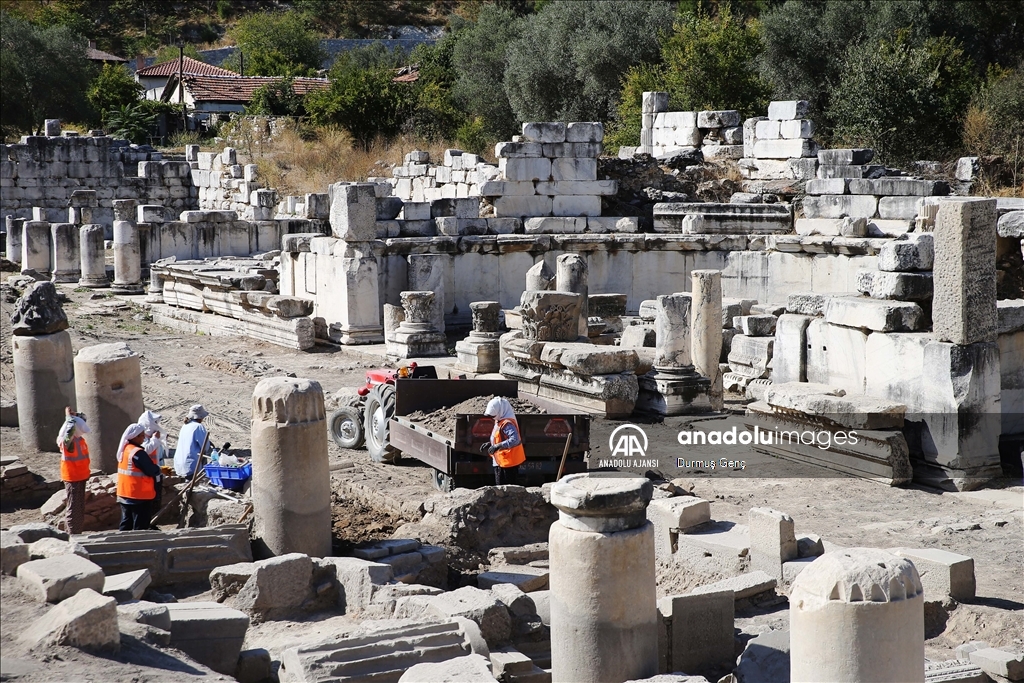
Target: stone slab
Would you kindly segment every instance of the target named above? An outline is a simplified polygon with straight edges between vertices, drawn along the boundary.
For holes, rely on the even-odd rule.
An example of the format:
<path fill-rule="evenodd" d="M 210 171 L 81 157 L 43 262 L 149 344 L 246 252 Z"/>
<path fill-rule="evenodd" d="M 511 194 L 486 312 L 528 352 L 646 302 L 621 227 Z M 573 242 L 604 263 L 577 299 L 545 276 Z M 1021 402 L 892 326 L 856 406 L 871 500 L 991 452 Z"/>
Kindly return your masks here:
<path fill-rule="evenodd" d="M 243 612 L 214 602 L 183 602 L 167 604 L 171 622 L 171 646 L 181 650 L 197 661 L 220 673 L 233 676 L 237 665 L 238 658 L 250 621 L 250 617 Z"/>
<path fill-rule="evenodd" d="M 925 591 L 925 601 L 943 601 L 947 595 L 959 601 L 970 601 L 976 597 L 975 567 L 973 558 L 946 550 L 929 548 L 903 548 L 892 549 L 893 553 L 911 560 L 917 568 Z"/>
<path fill-rule="evenodd" d="M 846 327 L 857 328 L 881 332 L 909 332 L 921 330 L 924 322 L 923 311 L 918 304 L 910 302 L 878 300 L 869 298 L 843 297 L 829 298 L 825 313 L 825 319 L 827 323 Z"/>
<path fill-rule="evenodd" d="M 778 584 L 777 579 L 762 570 L 754 570 L 737 576 L 694 588 L 690 593 L 694 594 L 715 593 L 728 590 L 733 592 L 735 600 L 749 599 L 774 590 Z"/>
<path fill-rule="evenodd" d="M 545 568 L 533 567 L 529 565 L 511 565 L 497 570 L 493 570 L 479 574 L 477 578 L 478 587 L 484 589 L 490 588 L 497 584 L 513 584 L 525 593 L 529 593 L 538 590 L 544 590 L 548 588 L 549 571 Z"/>
<path fill-rule="evenodd" d="M 17 576 L 26 586 L 28 592 L 42 602 L 59 602 L 73 596 L 79 591 L 87 588 L 102 594 L 104 586 L 104 577 L 102 569 L 95 563 L 74 554 L 67 554 L 44 559 L 28 561 L 17 568 Z"/>
<path fill-rule="evenodd" d="M 151 582 L 151 577 L 147 568 L 135 571 L 105 577 L 102 593 L 115 599 L 118 603 L 122 603 L 134 600 L 139 600 L 143 595 Z"/>
<path fill-rule="evenodd" d="M 50 646 L 63 645 L 92 650 L 104 650 L 116 652 L 120 649 L 120 634 L 116 601 L 112 598 L 104 596 L 91 589 L 86 588 L 64 601 L 28 627 L 18 639 L 31 646 L 46 645 Z"/>

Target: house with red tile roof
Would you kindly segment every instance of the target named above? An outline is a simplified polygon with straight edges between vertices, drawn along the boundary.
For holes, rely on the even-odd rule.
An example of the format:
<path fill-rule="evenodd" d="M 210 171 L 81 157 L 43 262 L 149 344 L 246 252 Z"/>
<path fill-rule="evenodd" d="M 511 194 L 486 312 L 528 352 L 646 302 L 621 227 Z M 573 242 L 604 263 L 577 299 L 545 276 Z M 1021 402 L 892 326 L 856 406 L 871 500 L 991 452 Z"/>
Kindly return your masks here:
<path fill-rule="evenodd" d="M 256 90 L 263 86 L 280 81 L 280 77 L 247 77 L 235 75 L 209 75 L 187 74 L 183 77 L 184 85 L 184 102 L 198 114 L 241 112 L 251 100 Z M 329 87 L 329 79 L 296 77 L 291 80 L 295 94 L 304 95 L 313 90 Z M 177 74 L 170 76 L 164 90 L 163 101 L 178 102 L 178 83 Z"/>
<path fill-rule="evenodd" d="M 235 72 L 200 61 L 184 55 L 180 62 L 177 58 L 136 70 L 136 79 L 146 90 L 146 99 L 155 100 L 165 99 L 174 102 L 178 101 L 177 92 L 169 93 L 172 97 L 164 98 L 164 92 L 170 79 L 174 77 L 176 83 L 179 71 L 186 76 L 239 76 Z"/>

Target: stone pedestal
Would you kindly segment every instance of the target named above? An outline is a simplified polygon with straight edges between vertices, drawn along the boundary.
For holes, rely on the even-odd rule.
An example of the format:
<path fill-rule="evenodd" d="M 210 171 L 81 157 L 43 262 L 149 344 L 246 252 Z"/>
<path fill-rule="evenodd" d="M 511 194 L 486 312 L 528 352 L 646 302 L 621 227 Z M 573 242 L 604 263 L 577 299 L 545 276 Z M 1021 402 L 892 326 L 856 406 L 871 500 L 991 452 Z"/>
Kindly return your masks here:
<path fill-rule="evenodd" d="M 639 391 L 636 408 L 642 411 L 666 416 L 698 413 L 712 410 L 710 396 L 711 384 L 710 380 L 697 374 L 691 362 L 690 337 L 691 295 L 686 293 L 658 296 L 659 310 L 656 319 L 656 350 L 654 368 L 650 373 L 639 378 Z"/>
<path fill-rule="evenodd" d="M 146 301 L 150 303 L 164 303 L 163 288 L 164 278 L 154 269 L 150 270 L 149 284 Z"/>
<path fill-rule="evenodd" d="M 791 680 L 795 683 L 881 681 L 921 682 L 925 681 L 923 591 L 917 569 L 910 561 L 879 549 L 853 548 L 826 554 L 814 561 L 797 576 L 790 595 Z"/>
<path fill-rule="evenodd" d="M 379 294 L 378 268 L 376 258 L 369 256 L 341 258 L 339 272 L 342 280 L 344 303 L 339 310 L 341 321 L 331 325 L 330 335 L 332 340 L 345 345 L 380 343 L 384 341 Z"/>
<path fill-rule="evenodd" d="M 456 344 L 457 367 L 476 373 L 495 373 L 499 371 L 500 362 L 498 316 L 501 309 L 499 302 L 485 301 L 483 302 L 472 302 L 470 306 L 472 315 L 473 328 L 468 337 Z"/>
<path fill-rule="evenodd" d="M 5 252 L 8 259 L 14 263 L 21 264 L 22 256 L 23 233 L 26 220 L 23 218 L 18 218 L 8 215 L 6 218 L 6 237 Z"/>
<path fill-rule="evenodd" d="M 56 438 L 65 418 L 65 406 L 76 407 L 75 381 L 71 337 L 65 329 L 55 333 L 31 336 L 16 336 L 11 337 L 20 435 L 24 448 L 46 452 L 57 452 Z"/>
<path fill-rule="evenodd" d="M 451 297 L 450 288 L 447 280 L 451 279 L 451 257 L 445 254 L 413 254 L 408 257 L 408 291 L 432 291 L 435 295 L 433 304 L 435 309 L 431 316 L 437 327 L 437 331 L 443 333 L 445 329 L 444 316 L 447 309 L 446 300 Z"/>
<path fill-rule="evenodd" d="M 692 321 L 691 354 L 695 372 L 710 381 L 710 399 L 712 411 L 721 411 L 724 406 L 722 373 L 720 367 L 720 360 L 723 342 L 721 270 L 695 270 L 691 272 L 692 284 Z"/>
<path fill-rule="evenodd" d="M 564 254 L 557 257 L 556 262 L 556 282 L 555 289 L 560 292 L 575 293 L 581 295 L 581 299 L 579 315 L 578 332 L 578 337 L 588 338 L 588 320 L 589 316 L 588 299 L 588 269 L 586 261 L 580 256 L 576 254 Z"/>
<path fill-rule="evenodd" d="M 99 288 L 108 287 L 110 283 L 106 274 L 104 237 L 105 229 L 103 225 L 96 224 L 82 225 L 79 231 L 81 270 L 81 275 L 78 286 L 89 288 Z"/>
<path fill-rule="evenodd" d="M 100 469 L 109 474 L 116 474 L 118 457 L 117 449 L 120 438 L 126 428 L 145 410 L 142 393 L 140 358 L 123 342 L 91 346 L 81 349 L 74 360 L 75 382 L 79 410 L 86 414 L 91 430 L 85 437 L 90 450 L 93 468 Z"/>
<path fill-rule="evenodd" d="M 114 220 L 113 225 L 114 278 L 112 285 L 113 290 L 126 294 L 140 294 L 145 291 L 141 279 L 141 254 L 139 241 L 138 230 L 135 224 L 126 220 Z"/>
<path fill-rule="evenodd" d="M 42 221 L 25 221 L 22 237 L 21 272 L 26 273 L 33 271 L 40 275 L 47 276 L 51 273 L 52 237 L 49 223 Z"/>
<path fill-rule="evenodd" d="M 415 358 L 447 355 L 445 335 L 437 330 L 437 317 L 438 310 L 434 303 L 435 296 L 433 292 L 425 291 L 402 291 L 401 298 L 405 317 L 396 330 L 393 341 L 387 341 L 386 346 L 388 355 L 400 358 Z"/>
<path fill-rule="evenodd" d="M 645 511 L 653 493 L 653 485 L 643 478 L 614 478 L 580 474 L 566 477 L 552 487 L 551 502 L 559 509 L 559 520 L 551 525 L 549 535 L 550 575 L 550 615 L 552 682 L 564 683 L 635 680 L 656 676 L 658 667 L 658 635 L 655 576 L 654 526 L 646 520 Z"/>
<path fill-rule="evenodd" d="M 325 408 L 322 388 L 316 380 L 276 377 L 260 380 L 253 393 L 251 434 L 253 475 L 250 493 L 254 507 L 253 552 L 257 559 L 293 553 L 303 553 L 313 557 L 328 557 L 331 553 L 331 493 Z"/>
<path fill-rule="evenodd" d="M 52 253 L 51 257 L 52 269 L 52 282 L 63 283 L 77 282 L 81 275 L 81 264 L 79 240 L 79 229 L 73 223 L 52 223 L 51 228 L 51 237 Z"/>

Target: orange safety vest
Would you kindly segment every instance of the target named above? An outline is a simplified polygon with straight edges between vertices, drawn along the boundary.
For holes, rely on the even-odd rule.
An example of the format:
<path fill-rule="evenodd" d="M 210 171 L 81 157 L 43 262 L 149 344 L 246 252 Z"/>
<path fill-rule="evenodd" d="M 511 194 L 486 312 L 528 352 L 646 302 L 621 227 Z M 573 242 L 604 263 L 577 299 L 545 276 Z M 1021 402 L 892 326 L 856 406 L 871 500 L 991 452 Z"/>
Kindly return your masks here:
<path fill-rule="evenodd" d="M 87 443 L 82 437 L 78 436 L 73 439 L 69 448 L 65 443 L 61 443 L 61 480 L 67 482 L 76 482 L 90 479 L 90 461 Z"/>
<path fill-rule="evenodd" d="M 508 468 L 520 465 L 526 460 L 525 452 L 522 443 L 522 436 L 520 432 L 520 444 L 508 449 L 496 450 L 493 456 L 499 467 Z M 507 424 L 512 424 L 519 434 L 518 422 L 514 419 L 503 419 L 501 420 L 496 420 L 491 436 L 491 444 L 496 445 L 502 441 L 501 434 L 502 427 Z"/>
<path fill-rule="evenodd" d="M 150 457 L 156 465 L 155 457 L 147 453 L 139 446 L 129 443 L 125 447 L 118 465 L 117 496 L 125 498 L 141 500 L 151 500 L 156 498 L 156 492 L 154 478 L 144 473 L 133 465 L 132 459 L 136 452 L 141 452 Z"/>

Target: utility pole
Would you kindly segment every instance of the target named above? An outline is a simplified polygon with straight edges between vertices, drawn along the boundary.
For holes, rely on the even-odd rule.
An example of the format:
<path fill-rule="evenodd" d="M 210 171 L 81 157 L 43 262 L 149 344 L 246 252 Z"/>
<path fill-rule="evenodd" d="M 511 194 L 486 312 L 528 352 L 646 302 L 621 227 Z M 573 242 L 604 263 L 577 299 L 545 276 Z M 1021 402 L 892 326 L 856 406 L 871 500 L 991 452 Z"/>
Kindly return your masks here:
<path fill-rule="evenodd" d="M 184 49 L 184 40 L 178 39 L 179 55 L 178 81 L 179 95 L 179 104 L 181 108 L 182 120 L 182 133 L 187 132 L 187 120 L 185 112 L 184 99 L 183 65 Z"/>
<path fill-rule="evenodd" d="M 240 49 L 239 52 L 240 75 L 245 77 L 244 66 L 244 54 Z"/>

